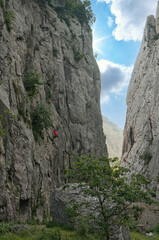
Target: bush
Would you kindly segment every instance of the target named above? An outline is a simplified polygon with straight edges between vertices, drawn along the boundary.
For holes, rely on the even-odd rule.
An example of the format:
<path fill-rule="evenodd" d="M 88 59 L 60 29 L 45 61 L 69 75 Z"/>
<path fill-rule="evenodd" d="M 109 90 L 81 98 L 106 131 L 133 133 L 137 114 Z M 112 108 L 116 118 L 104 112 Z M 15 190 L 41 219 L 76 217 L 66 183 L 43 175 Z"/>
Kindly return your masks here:
<path fill-rule="evenodd" d="M 4 0 L 0 0 L 0 5 L 3 9 L 4 5 Z"/>
<path fill-rule="evenodd" d="M 146 160 L 144 161 L 148 164 L 152 158 L 152 154 L 150 152 L 146 151 L 144 151 L 142 155 L 139 157 L 144 160 Z"/>
<path fill-rule="evenodd" d="M 82 216 L 79 216 L 76 220 L 78 224 L 77 223 L 76 230 L 79 235 L 79 236 L 83 236 L 84 237 L 85 235 L 86 237 L 89 232 L 89 221 L 86 217 Z"/>
<path fill-rule="evenodd" d="M 38 91 L 37 87 L 39 86 L 37 85 L 42 85 L 42 82 L 40 80 L 40 74 L 34 70 L 32 70 L 32 71 L 28 73 L 24 81 L 24 85 L 26 90 L 27 91 L 29 96 L 32 97 L 36 95 Z"/>
<path fill-rule="evenodd" d="M 154 232 L 158 234 L 159 234 L 159 222 L 155 225 L 154 230 Z"/>
<path fill-rule="evenodd" d="M 7 27 L 8 31 L 12 31 L 10 30 L 13 29 L 12 23 L 13 25 L 13 20 L 15 19 L 15 15 L 13 11 L 9 11 L 9 10 L 5 12 L 4 15 L 5 22 Z"/>
<path fill-rule="evenodd" d="M 58 56 L 59 50 L 55 48 L 53 48 L 53 56 L 56 57 Z"/>
<path fill-rule="evenodd" d="M 41 103 L 35 108 L 32 114 L 32 127 L 34 136 L 36 140 L 40 137 L 43 137 L 42 131 L 44 130 L 42 129 L 47 129 L 52 125 L 52 121 L 51 118 L 52 112 L 49 105 L 46 103 Z"/>
<path fill-rule="evenodd" d="M 83 2 L 79 1 L 80 2 L 76 2 L 73 0 L 66 0 L 66 4 L 65 7 L 68 12 L 72 17 L 76 16 L 81 23 L 83 23 L 85 22 L 91 25 L 92 25 L 94 21 L 95 23 L 95 17 L 92 11 L 91 6 L 91 2 L 88 0 L 84 0 Z"/>
<path fill-rule="evenodd" d="M 5 138 L 6 134 L 6 130 L 4 129 L 0 129 L 0 137 Z"/>
<path fill-rule="evenodd" d="M 3 234 L 7 233 L 7 232 L 11 231 L 12 227 L 13 227 L 13 223 L 10 223 L 0 222 L 0 235 Z"/>
<path fill-rule="evenodd" d="M 74 54 L 74 57 L 75 61 L 79 62 L 84 56 L 84 54 L 79 52 L 75 46 L 73 45 L 72 49 Z"/>
<path fill-rule="evenodd" d="M 61 235 L 60 231 L 56 231 L 55 233 L 48 233 L 46 232 L 42 233 L 42 235 L 35 240 L 64 240 Z"/>

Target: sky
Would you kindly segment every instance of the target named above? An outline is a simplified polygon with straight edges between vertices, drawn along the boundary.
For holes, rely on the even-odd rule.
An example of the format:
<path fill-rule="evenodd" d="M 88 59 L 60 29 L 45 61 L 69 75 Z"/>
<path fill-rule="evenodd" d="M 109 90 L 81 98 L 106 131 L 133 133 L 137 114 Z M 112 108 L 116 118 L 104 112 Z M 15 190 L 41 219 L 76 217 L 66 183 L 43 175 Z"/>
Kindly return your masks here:
<path fill-rule="evenodd" d="M 92 5 L 92 9 L 96 17 L 96 22 L 92 25 L 93 33 L 93 46 L 94 54 L 97 54 L 97 61 L 101 74 L 101 106 L 102 114 L 121 128 L 124 128 L 126 117 L 126 101 L 127 89 L 131 76 L 137 55 L 139 51 L 145 24 L 148 15 L 156 15 L 157 4 L 158 0 L 91 0 Z"/>

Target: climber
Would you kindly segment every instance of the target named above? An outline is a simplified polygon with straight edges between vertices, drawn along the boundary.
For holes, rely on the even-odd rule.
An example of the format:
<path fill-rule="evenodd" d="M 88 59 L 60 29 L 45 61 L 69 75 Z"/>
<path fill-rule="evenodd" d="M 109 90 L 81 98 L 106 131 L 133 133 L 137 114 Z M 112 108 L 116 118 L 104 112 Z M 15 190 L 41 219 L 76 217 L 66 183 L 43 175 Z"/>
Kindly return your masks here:
<path fill-rule="evenodd" d="M 53 134 L 53 142 L 54 140 L 54 139 L 58 137 L 58 135 L 55 127 L 54 126 L 53 132 L 54 136 Z"/>

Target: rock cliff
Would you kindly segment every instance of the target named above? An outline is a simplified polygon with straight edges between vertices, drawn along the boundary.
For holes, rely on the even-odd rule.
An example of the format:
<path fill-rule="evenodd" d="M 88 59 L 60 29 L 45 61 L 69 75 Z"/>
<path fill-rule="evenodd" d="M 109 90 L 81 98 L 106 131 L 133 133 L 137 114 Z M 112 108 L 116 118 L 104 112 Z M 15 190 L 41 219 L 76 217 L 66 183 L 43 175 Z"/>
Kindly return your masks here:
<path fill-rule="evenodd" d="M 25 220 L 34 217 L 41 220 L 50 215 L 50 197 L 51 193 L 55 187 L 60 186 L 63 181 L 62 177 L 65 166 L 71 166 L 71 162 L 70 153 L 74 153 L 91 154 L 95 153 L 99 155 L 107 154 L 102 126 L 102 120 L 100 108 L 100 77 L 98 68 L 93 55 L 92 46 L 92 35 L 90 27 L 87 23 L 81 23 L 77 17 L 72 17 L 64 10 L 65 0 L 56 1 L 32 0 L 2 0 L 0 3 L 0 220 Z M 52 142 L 52 127 L 56 126 L 59 137 Z M 52 126 L 45 121 L 45 118 L 51 120 Z M 36 133 L 40 133 L 40 137 L 36 139 Z M 43 124 L 49 126 L 43 129 Z M 34 80 L 36 83 L 30 87 Z M 44 115 L 50 114 L 48 117 Z M 42 130 L 38 130 L 41 126 Z M 41 116 L 43 110 L 45 110 Z"/>
<path fill-rule="evenodd" d="M 109 120 L 104 116 L 103 117 L 103 130 L 106 137 L 106 143 L 108 151 L 108 155 L 110 158 L 119 157 L 117 158 L 121 159 L 122 152 L 123 134 L 123 130 L 119 128 L 119 127 Z"/>
<path fill-rule="evenodd" d="M 157 9 L 156 20 L 154 16 L 148 16 L 146 24 L 144 34 L 141 46 L 135 65 L 132 75 L 128 90 L 127 97 L 127 112 L 126 123 L 124 133 L 123 153 L 122 160 L 122 164 L 129 168 L 134 172 L 139 172 L 145 174 L 152 181 L 151 186 L 157 193 L 158 198 L 159 196 L 159 134 L 158 136 L 159 130 L 159 81 L 158 82 L 159 74 L 159 2 L 158 4 Z"/>

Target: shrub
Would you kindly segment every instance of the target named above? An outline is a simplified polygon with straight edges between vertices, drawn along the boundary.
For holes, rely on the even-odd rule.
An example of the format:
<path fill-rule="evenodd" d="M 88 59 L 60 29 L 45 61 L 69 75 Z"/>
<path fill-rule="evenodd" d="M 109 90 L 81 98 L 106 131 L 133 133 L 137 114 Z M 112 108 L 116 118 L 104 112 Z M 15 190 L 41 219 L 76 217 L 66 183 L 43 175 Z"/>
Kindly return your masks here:
<path fill-rule="evenodd" d="M 79 52 L 75 46 L 74 44 L 72 48 L 73 49 L 74 57 L 75 61 L 79 62 L 84 56 L 84 54 Z"/>
<path fill-rule="evenodd" d="M 13 225 L 13 223 L 10 223 L 0 222 L 0 235 L 3 234 L 7 233 L 8 232 L 12 229 Z"/>
<path fill-rule="evenodd" d="M 81 23 L 83 23 L 85 22 L 91 25 L 92 25 L 94 21 L 95 23 L 95 17 L 92 11 L 91 6 L 91 2 L 88 0 L 84 0 L 83 2 L 79 1 L 80 2 L 76 2 L 73 0 L 66 0 L 66 4 L 65 7 L 68 12 L 72 17 L 76 16 Z"/>
<path fill-rule="evenodd" d="M 154 232 L 158 234 L 159 234 L 159 222 L 155 225 L 154 230 Z"/>
<path fill-rule="evenodd" d="M 5 22 L 7 27 L 8 31 L 12 31 L 10 30 L 13 29 L 12 23 L 13 25 L 13 20 L 15 19 L 15 15 L 13 11 L 8 10 L 8 11 L 5 12 L 4 15 Z"/>
<path fill-rule="evenodd" d="M 34 70 L 32 70 L 32 71 L 28 73 L 24 81 L 24 85 L 26 90 L 27 91 L 29 96 L 32 97 L 36 95 L 38 91 L 37 87 L 39 86 L 37 85 L 42 85 L 42 82 L 40 80 L 40 74 Z"/>
<path fill-rule="evenodd" d="M 45 232 L 41 234 L 42 235 L 35 240 L 64 240 L 61 235 L 60 231 L 56 231 L 55 233 L 49 233 Z"/>
<path fill-rule="evenodd" d="M 63 19 L 69 28 L 71 24 L 70 25 L 70 21 L 69 18 L 67 18 L 63 17 Z"/>
<path fill-rule="evenodd" d="M 142 155 L 139 157 L 144 160 L 146 160 L 144 161 L 148 164 L 152 158 L 152 154 L 150 152 L 146 151 L 144 151 Z"/>
<path fill-rule="evenodd" d="M 154 40 L 158 40 L 159 38 L 159 34 L 155 34 L 154 36 Z"/>
<path fill-rule="evenodd" d="M 53 99 L 53 95 L 50 90 L 46 90 L 46 101 L 49 102 Z"/>
<path fill-rule="evenodd" d="M 0 5 L 3 9 L 4 5 L 4 0 L 0 0 Z"/>
<path fill-rule="evenodd" d="M 54 7 L 54 9 L 61 18 L 65 20 L 65 16 L 64 18 L 65 13 L 66 13 L 72 17 L 77 17 L 79 21 L 81 24 L 85 23 L 89 23 L 87 24 L 92 25 L 95 21 L 95 16 L 91 8 L 91 4 L 90 0 L 79 1 L 77 2 L 73 0 L 66 0 L 65 5 L 65 7 Z M 70 24 L 69 22 L 65 22 L 68 23 L 68 27 Z"/>
<path fill-rule="evenodd" d="M 89 232 L 89 219 L 87 219 L 87 217 L 82 216 L 78 216 L 76 220 L 78 224 L 76 226 L 76 230 L 80 237 L 81 236 L 86 237 Z"/>
<path fill-rule="evenodd" d="M 53 56 L 57 57 L 59 52 L 59 50 L 55 48 L 53 48 Z"/>
<path fill-rule="evenodd" d="M 0 129 L 0 137 L 5 138 L 6 134 L 6 130 L 4 129 Z"/>
<path fill-rule="evenodd" d="M 72 38 L 76 38 L 77 37 L 76 33 L 71 30 L 70 30 L 72 37 Z"/>
<path fill-rule="evenodd" d="M 41 103 L 36 107 L 32 113 L 32 127 L 34 136 L 36 140 L 40 137 L 43 137 L 42 131 L 44 130 L 42 129 L 48 129 L 52 124 L 51 116 L 52 114 L 50 107 L 47 103 Z"/>

